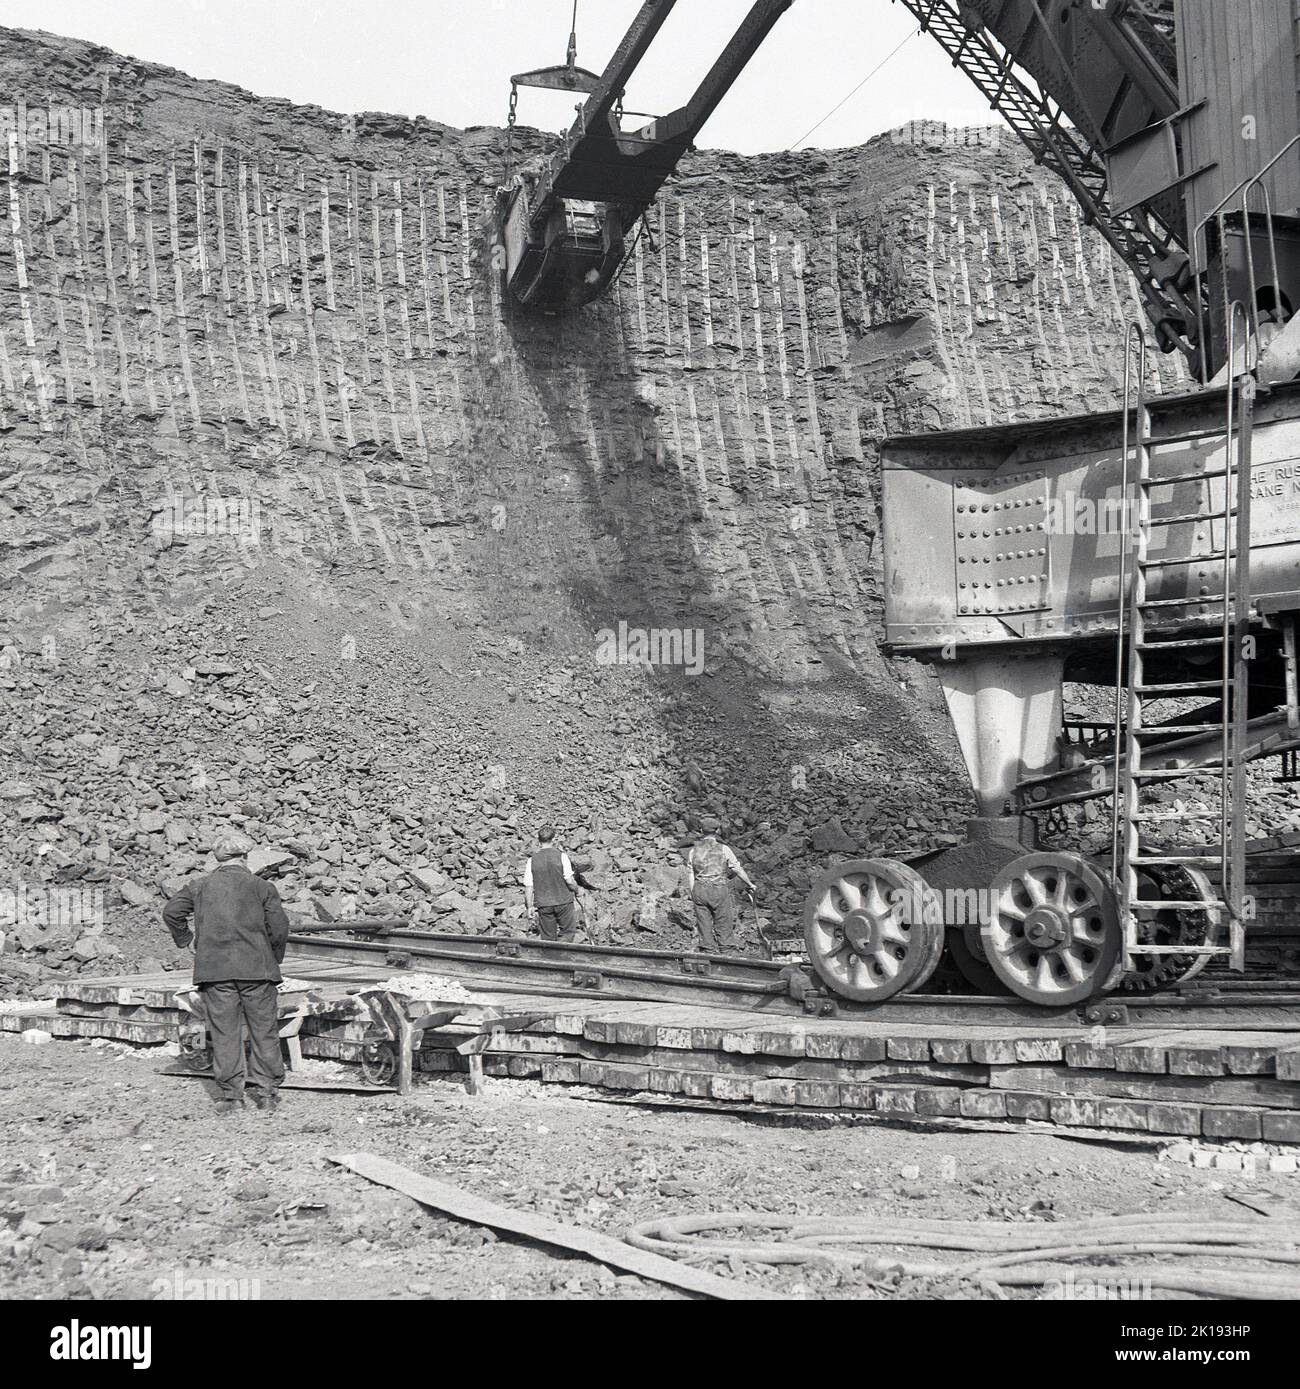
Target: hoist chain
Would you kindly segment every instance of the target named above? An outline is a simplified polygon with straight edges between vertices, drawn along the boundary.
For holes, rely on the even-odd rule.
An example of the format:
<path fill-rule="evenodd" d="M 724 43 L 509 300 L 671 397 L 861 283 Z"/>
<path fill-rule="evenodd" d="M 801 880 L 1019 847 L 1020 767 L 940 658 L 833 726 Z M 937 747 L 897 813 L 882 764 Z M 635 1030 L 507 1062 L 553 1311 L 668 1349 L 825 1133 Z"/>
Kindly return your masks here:
<path fill-rule="evenodd" d="M 510 92 L 507 125 L 506 160 L 506 181 L 508 185 L 513 175 L 514 151 L 514 129 L 517 117 L 516 113 L 517 109 L 518 89 L 517 84 L 512 83 Z"/>

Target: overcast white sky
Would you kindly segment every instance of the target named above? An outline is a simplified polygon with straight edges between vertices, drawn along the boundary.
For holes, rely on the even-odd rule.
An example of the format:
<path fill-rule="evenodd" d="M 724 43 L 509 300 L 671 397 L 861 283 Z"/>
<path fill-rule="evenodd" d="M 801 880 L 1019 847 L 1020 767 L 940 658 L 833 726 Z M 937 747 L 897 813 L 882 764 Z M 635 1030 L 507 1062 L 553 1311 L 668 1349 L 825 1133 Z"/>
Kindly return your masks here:
<path fill-rule="evenodd" d="M 573 0 L 167 0 L 4 0 L 0 21 L 11 27 L 37 29 L 96 42 L 135 57 L 176 67 L 196 77 L 222 79 L 264 96 L 279 96 L 343 112 L 376 110 L 429 117 L 456 126 L 504 123 L 511 73 L 564 60 Z M 891 0 L 796 0 L 705 129 L 700 144 L 750 153 L 791 147 L 916 27 L 907 9 Z M 986 124 L 995 119 L 966 77 L 953 69 L 932 37 L 911 38 L 897 55 L 807 142 L 822 147 L 854 145 L 913 118 L 945 119 L 951 124 Z M 751 0 L 681 0 L 628 91 L 627 108 L 660 114 L 685 101 L 748 9 Z M 578 0 L 578 62 L 599 73 L 639 7 L 640 0 Z M 573 96 L 535 91 L 521 93 L 520 121 L 557 131 L 573 119 Z"/>

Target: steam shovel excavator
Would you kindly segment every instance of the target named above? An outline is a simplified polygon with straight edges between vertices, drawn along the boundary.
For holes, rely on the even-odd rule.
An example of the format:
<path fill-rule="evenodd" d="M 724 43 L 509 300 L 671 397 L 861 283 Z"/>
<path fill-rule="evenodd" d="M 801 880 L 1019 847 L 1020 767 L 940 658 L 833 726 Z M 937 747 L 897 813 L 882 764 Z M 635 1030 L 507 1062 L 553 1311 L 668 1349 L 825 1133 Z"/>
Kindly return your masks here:
<path fill-rule="evenodd" d="M 885 649 L 935 666 L 978 806 L 964 842 L 899 861 L 867 858 L 834 864 L 814 882 L 804 904 L 804 947 L 822 986 L 860 1004 L 923 991 L 945 957 L 974 989 L 1006 992 L 1033 1006 L 1077 1009 L 1083 1022 L 1121 1022 L 1125 1011 L 1106 994 L 1296 984 L 1300 828 L 1247 844 L 1251 763 L 1278 758 L 1280 784 L 1300 783 L 1300 285 L 1300 76 L 1294 0 L 900 0 L 1046 169 L 1066 183 L 1090 224 L 1128 268 L 1158 348 L 1185 356 L 1192 389 L 1153 397 L 1145 327 L 1132 323 L 1114 367 L 1124 382 L 1123 408 L 1059 420 L 1015 421 L 881 441 Z M 504 195 L 509 287 L 520 304 L 555 312 L 599 297 L 617 273 L 628 233 L 791 0 L 758 0 L 687 106 L 626 135 L 621 128 L 622 90 L 676 2 L 648 0 L 556 151 Z M 1109 802 L 1106 850 L 1039 846 L 1042 829 L 1086 839 L 1068 815 L 1101 798 Z M 1111 717 L 1072 721 L 1064 716 L 1065 686 L 1092 686 Z"/>

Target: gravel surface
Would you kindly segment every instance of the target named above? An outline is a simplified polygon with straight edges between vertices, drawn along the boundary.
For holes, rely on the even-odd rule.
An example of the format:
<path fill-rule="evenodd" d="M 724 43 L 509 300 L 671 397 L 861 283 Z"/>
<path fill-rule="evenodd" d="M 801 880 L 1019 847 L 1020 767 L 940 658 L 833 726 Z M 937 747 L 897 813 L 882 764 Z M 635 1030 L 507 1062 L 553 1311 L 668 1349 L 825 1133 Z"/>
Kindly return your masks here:
<path fill-rule="evenodd" d="M 638 1222 L 682 1212 L 733 1210 L 1047 1222 L 1096 1214 L 1175 1210 L 1224 1218 L 1250 1218 L 1228 1195 L 1274 1191 L 1295 1203 L 1295 1178 L 1207 1171 L 1159 1161 L 1155 1150 L 1082 1143 L 1039 1133 L 950 1132 L 746 1118 L 613 1104 L 526 1082 L 492 1081 L 473 1099 L 456 1082 L 427 1081 L 410 1098 L 285 1091 L 279 1112 L 217 1119 L 206 1082 L 158 1074 L 165 1056 L 112 1043 L 63 1042 L 35 1049 L 0 1037 L 0 1295 L 8 1297 L 170 1297 L 213 1279 L 246 1279 L 245 1289 L 266 1298 L 571 1297 L 678 1297 L 673 1290 L 510 1237 L 447 1219 L 329 1164 L 328 1155 L 371 1151 L 507 1206 L 619 1235 Z M 767 1269 L 742 1263 L 713 1269 L 798 1298 L 979 1297 L 988 1293 L 952 1279 L 902 1280 L 803 1268 Z"/>

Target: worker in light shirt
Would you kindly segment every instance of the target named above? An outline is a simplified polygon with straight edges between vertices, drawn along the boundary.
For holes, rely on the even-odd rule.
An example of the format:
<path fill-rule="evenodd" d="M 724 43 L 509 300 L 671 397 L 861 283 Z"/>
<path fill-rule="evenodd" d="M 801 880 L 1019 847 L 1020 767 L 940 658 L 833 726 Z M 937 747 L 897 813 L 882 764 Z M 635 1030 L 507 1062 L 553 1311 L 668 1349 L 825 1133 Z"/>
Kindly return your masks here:
<path fill-rule="evenodd" d="M 736 908 L 730 882 L 732 875 L 740 879 L 751 897 L 755 892 L 755 886 L 731 848 L 718 839 L 719 821 L 707 816 L 701 823 L 702 836 L 688 853 L 686 868 L 688 889 L 691 894 L 700 944 L 703 952 L 729 954 L 735 949 L 734 936 Z"/>
<path fill-rule="evenodd" d="M 539 932 L 545 939 L 570 941 L 574 939 L 577 927 L 575 900 L 579 886 L 569 854 L 554 845 L 555 828 L 546 824 L 538 830 L 538 848 L 527 861 L 524 872 L 524 887 L 526 910 L 531 917 L 535 910 Z"/>

